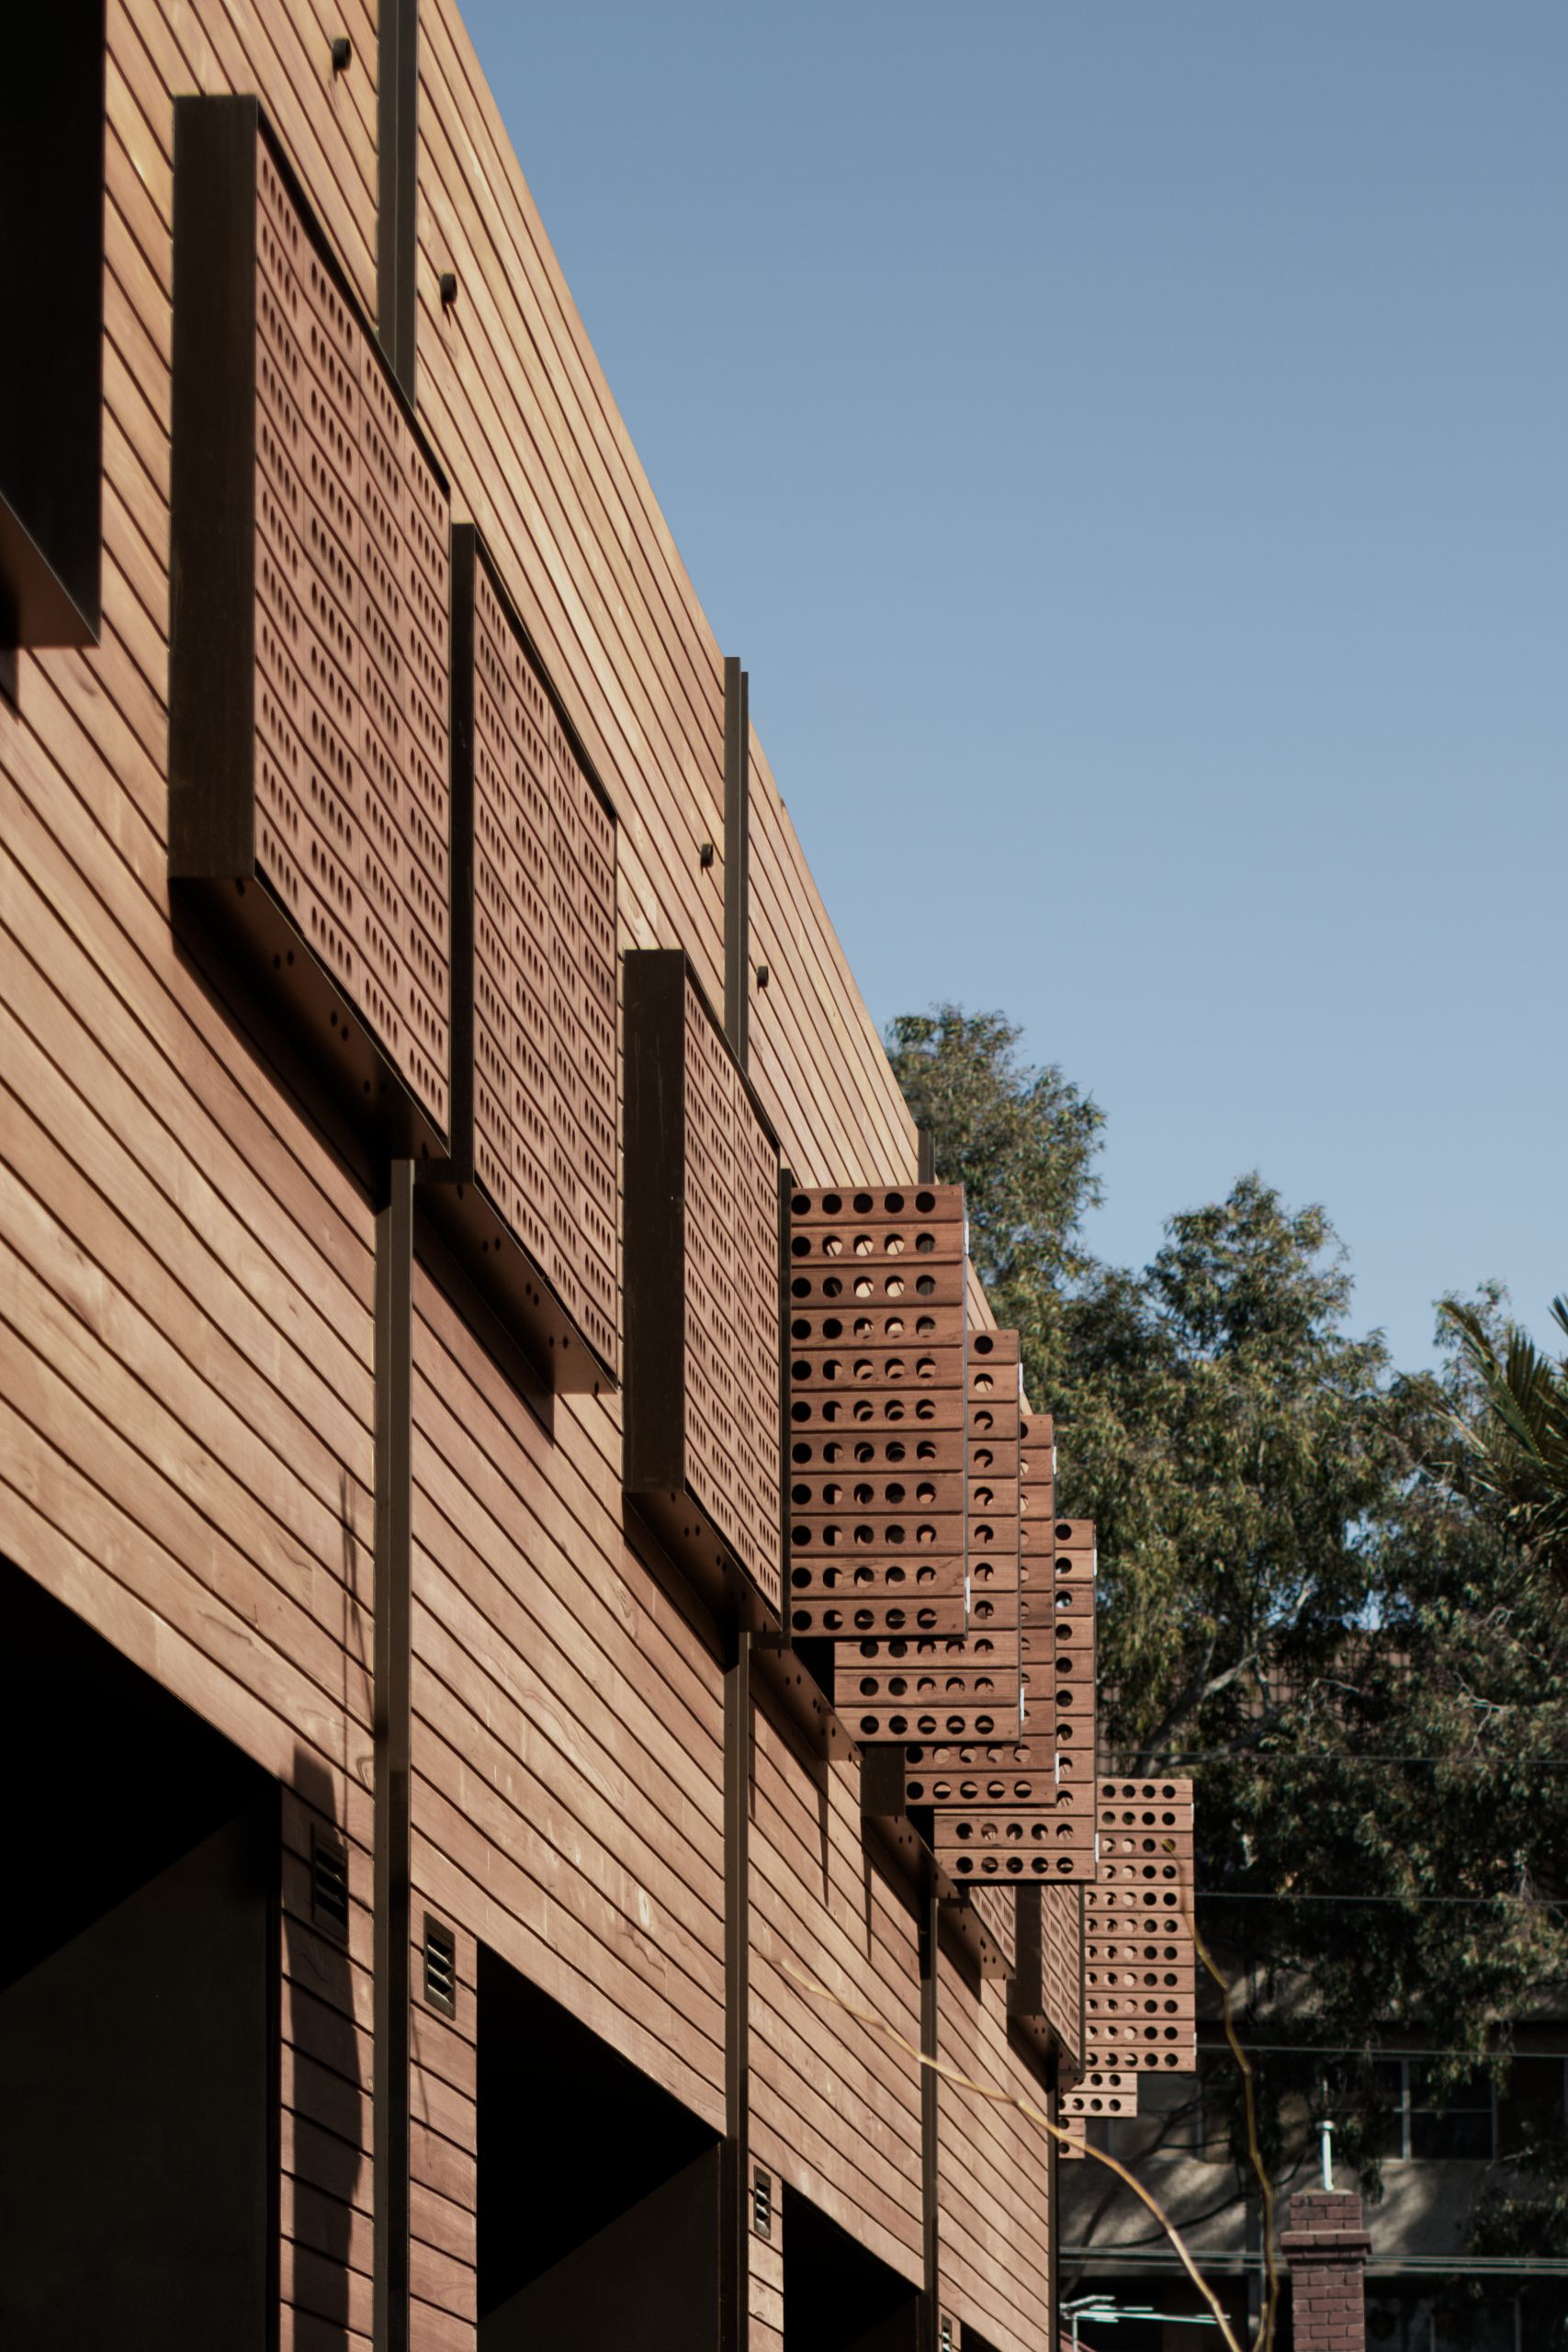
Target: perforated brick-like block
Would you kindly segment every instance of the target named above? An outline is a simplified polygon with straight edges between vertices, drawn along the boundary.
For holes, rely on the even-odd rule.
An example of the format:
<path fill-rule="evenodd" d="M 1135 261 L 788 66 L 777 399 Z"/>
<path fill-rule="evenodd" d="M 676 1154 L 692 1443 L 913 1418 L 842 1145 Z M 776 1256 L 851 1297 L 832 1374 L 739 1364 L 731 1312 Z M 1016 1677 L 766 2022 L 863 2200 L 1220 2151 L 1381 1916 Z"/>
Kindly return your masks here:
<path fill-rule="evenodd" d="M 619 1214 L 616 1119 L 615 822 L 558 706 L 491 559 L 472 525 L 453 531 L 455 1008 L 452 1148 L 445 1183 L 425 1197 L 554 1388 L 613 1385 L 620 1352 Z"/>
<path fill-rule="evenodd" d="M 1087 1891 L 1085 1913 L 1085 2047 L 1089 2063 L 1122 2068 L 1191 2071 L 1196 2067 L 1196 1956 L 1192 1935 L 1193 1874 L 1193 1800 L 1190 1781 L 1174 1779 L 1141 1781 L 1103 1780 L 1096 1787 L 1100 1860 L 1097 1882 Z"/>
<path fill-rule="evenodd" d="M 1138 2111 L 1137 2075 L 1096 2068 L 1088 2071 L 1077 2086 L 1062 2096 L 1063 2118 L 1069 2115 L 1087 2119 L 1120 2116 L 1135 2116 Z"/>
<path fill-rule="evenodd" d="M 964 1367 L 966 1348 L 965 1227 L 961 1187 L 919 1185 L 795 1190 L 790 1197 L 787 1275 L 789 1469 L 788 1553 L 793 1630 L 803 1638 L 842 1637 L 841 1626 L 823 1614 L 851 1602 L 965 1597 Z"/>
<path fill-rule="evenodd" d="M 449 535 L 447 489 L 255 101 L 216 97 L 176 101 L 173 430 L 171 476 L 170 876 L 212 916 L 221 944 L 282 1011 L 357 1120 L 399 1149 L 430 1157 L 446 1145 L 450 1106 Z"/>
<path fill-rule="evenodd" d="M 701 994 L 682 951 L 645 950 L 626 956 L 626 1484 L 674 1556 L 725 1606 L 750 1618 L 759 1601 L 772 1623 L 782 1606 L 781 1511 L 780 1195 L 777 1146 Z"/>
<path fill-rule="evenodd" d="M 908 1804 L 931 1809 L 933 1845 L 940 1860 L 958 1880 L 1027 1883 L 1084 1879 L 1094 1870 L 1094 1839 L 1057 1781 L 1055 1741 L 1048 1736 L 1031 1732 L 1012 1740 L 954 1739 L 913 1745 L 907 1751 L 905 1790 Z"/>
<path fill-rule="evenodd" d="M 884 1736 L 871 1725 L 888 1706 L 978 1710 L 1005 1728 L 1021 1720 L 1021 1650 L 1023 1637 L 1019 1623 L 1020 1533 L 1018 1477 L 1020 1430 L 1018 1340 L 1015 1331 L 971 1331 L 964 1372 L 970 1475 L 952 1489 L 964 1515 L 961 1534 L 967 1560 L 966 1607 L 962 1614 L 953 1594 L 933 1623 L 905 1630 L 891 1626 L 844 1634 L 836 1657 L 835 1702 L 845 1721 L 863 1738 Z"/>

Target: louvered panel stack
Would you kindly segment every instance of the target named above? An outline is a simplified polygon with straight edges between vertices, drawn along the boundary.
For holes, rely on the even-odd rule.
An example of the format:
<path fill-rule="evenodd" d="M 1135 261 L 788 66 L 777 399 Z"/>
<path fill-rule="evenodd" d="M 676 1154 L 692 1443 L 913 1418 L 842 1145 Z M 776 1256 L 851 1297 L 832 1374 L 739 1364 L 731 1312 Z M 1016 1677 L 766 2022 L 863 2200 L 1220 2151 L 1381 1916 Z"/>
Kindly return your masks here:
<path fill-rule="evenodd" d="M 780 1207 L 778 1148 L 681 951 L 638 950 L 626 956 L 626 1363 L 625 1485 L 666 1547 L 722 1611 L 761 1629 L 775 1624 L 781 1609 Z"/>
<path fill-rule="evenodd" d="M 792 1631 L 797 1638 L 847 1640 L 922 1625 L 964 1623 L 966 1606 L 964 1388 L 966 1345 L 965 1236 L 962 1187 L 918 1186 L 908 1188 L 795 1190 L 791 1196 L 788 1262 L 789 1574 Z"/>
<path fill-rule="evenodd" d="M 980 1330 L 970 1335 L 964 1375 L 966 1464 L 967 1619 L 928 1630 L 863 1635 L 842 1645 L 836 1657 L 836 1702 L 840 1713 L 862 1740 L 890 1740 L 964 1735 L 989 1738 L 1016 1731 L 1021 1720 L 1019 1482 L 1020 1421 L 1017 1333 Z"/>
<path fill-rule="evenodd" d="M 1196 1966 L 1191 1928 L 1193 1895 L 1193 1804 L 1190 1781 L 1100 1782 L 1098 1877 L 1085 1894 L 1085 2059 L 1091 2069 L 1194 2071 L 1196 2065 Z"/>
<path fill-rule="evenodd" d="M 451 1189 L 430 1195 L 432 1205 L 479 1267 L 487 1290 L 521 1330 L 549 1385 L 567 1389 L 614 1381 L 619 1362 L 619 1232 L 615 1121 L 615 825 L 559 718 L 542 672 L 476 529 L 465 525 L 453 532 L 457 1026 Z"/>
<path fill-rule="evenodd" d="M 933 1844 L 939 1858 L 961 1882 L 1032 1884 L 1088 1879 L 1094 1869 L 1094 1827 L 1062 1765 L 1076 1756 L 1084 1709 L 1077 1702 L 1060 1716 L 1051 1668 L 1056 1617 L 1071 1617 L 1071 1609 L 1059 1610 L 1055 1552 L 1039 1549 L 1039 1529 L 1054 1532 L 1055 1450 L 1051 1419 L 1020 1407 L 1020 1532 L 1035 1532 L 1035 1546 L 1021 1554 L 1022 1631 L 1039 1648 L 1025 1660 L 1027 1712 L 1021 1733 L 1003 1740 L 956 1739 L 919 1743 L 908 1750 L 907 1802 L 931 1807 Z M 986 1468 L 980 1457 L 987 1432 L 971 1439 L 972 1469 Z M 1083 1589 L 1072 1587 L 1081 1611 Z M 1077 1697 L 1077 1684 L 1064 1685 Z"/>
<path fill-rule="evenodd" d="M 445 1147 L 451 1111 L 450 614 L 447 490 L 253 99 L 181 99 L 176 113 L 174 417 L 171 468 L 170 879 L 205 888 L 225 945 L 247 962 L 338 1083 L 344 1105 L 400 1149 L 428 1157 Z"/>
<path fill-rule="evenodd" d="M 1025 1517 L 1024 1567 L 1027 1615 L 1044 1604 L 1050 1612 L 1050 1719 L 1055 1748 L 1060 1821 L 1074 1827 L 1074 1849 L 1084 1859 L 1079 1875 L 1091 1876 L 1095 1837 L 1096 1671 L 1096 1552 L 1093 1522 Z"/>
<path fill-rule="evenodd" d="M 1054 1528 L 1055 1507 L 1055 1454 L 1054 1420 L 1049 1414 L 1035 1412 L 1024 1397 L 1021 1403 L 1019 1562 L 1020 1611 L 1022 1629 L 1026 1728 L 1037 1731 L 1045 1728 L 1052 1699 L 1050 1678 L 1055 1653 L 1054 1615 L 1050 1550 L 1043 1548 L 1043 1532 Z"/>

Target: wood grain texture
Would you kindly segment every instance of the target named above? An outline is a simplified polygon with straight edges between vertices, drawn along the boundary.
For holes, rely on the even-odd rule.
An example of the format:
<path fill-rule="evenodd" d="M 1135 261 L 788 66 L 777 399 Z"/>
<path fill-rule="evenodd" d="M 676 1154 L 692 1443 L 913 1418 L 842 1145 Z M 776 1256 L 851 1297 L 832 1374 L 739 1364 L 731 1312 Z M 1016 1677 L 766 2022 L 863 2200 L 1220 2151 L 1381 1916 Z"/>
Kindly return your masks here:
<path fill-rule="evenodd" d="M 961 2322 L 1004 2352 L 1035 2352 L 1050 2344 L 1049 2286 L 1048 2134 L 1023 2115 L 943 2080 L 938 2089 L 938 2137 L 942 2293 Z M 974 1983 L 943 1955 L 937 1993 L 941 2054 L 962 2074 L 1045 2106 L 1043 2083 L 1008 2040 L 1004 1985 L 998 1979 Z"/>
<path fill-rule="evenodd" d="M 376 6 L 355 0 L 110 0 L 106 99 L 103 639 L 94 651 L 23 657 L 18 707 L 0 702 L 0 1549 L 284 1784 L 280 2340 L 301 2352 L 368 2352 L 371 2325 L 373 1246 L 378 1170 L 275 1012 L 172 912 L 167 885 L 174 96 L 254 90 L 361 305 L 374 313 L 377 240 Z M 481 1939 L 716 2130 L 724 2116 L 722 1695 L 718 1637 L 624 1501 L 620 1405 L 611 1396 L 536 1397 L 434 1241 L 418 1269 L 415 1304 L 412 1860 L 416 1941 L 428 1907 L 457 1932 L 458 2017 L 447 2021 L 416 1996 L 411 2031 L 413 2343 L 470 2352 L 476 2329 L 476 1942 Z M 722 658 L 597 362 L 451 0 L 421 10 L 418 287 L 421 420 L 610 797 L 618 815 L 617 945 L 683 946 L 713 1001 L 723 984 Z M 786 1956 L 916 2037 L 920 1995 L 913 1910 L 863 1844 L 856 1764 L 811 1758 L 768 1701 L 757 1717 L 752 1793 L 752 2152 L 911 2282 L 920 2279 L 920 2083 L 912 2061 L 789 1983 Z M 917 1139 L 758 737 L 751 739 L 751 836 L 752 1080 L 798 1182 L 910 1183 Z M 1043 2152 L 1026 2128 L 950 2109 L 943 2094 L 943 2237 L 954 2313 L 1006 2352 L 1041 2341 L 1046 2239 Z M 943 2050 L 995 2080 L 1029 2079 L 1002 2026 L 1001 1992 L 943 1969 Z M 345 1841 L 351 1904 L 342 1943 L 310 1914 L 311 1828 Z M 749 2283 L 752 2342 L 783 2343 L 783 2266 L 755 2241 Z M 766 649 L 750 648 L 762 707 Z"/>

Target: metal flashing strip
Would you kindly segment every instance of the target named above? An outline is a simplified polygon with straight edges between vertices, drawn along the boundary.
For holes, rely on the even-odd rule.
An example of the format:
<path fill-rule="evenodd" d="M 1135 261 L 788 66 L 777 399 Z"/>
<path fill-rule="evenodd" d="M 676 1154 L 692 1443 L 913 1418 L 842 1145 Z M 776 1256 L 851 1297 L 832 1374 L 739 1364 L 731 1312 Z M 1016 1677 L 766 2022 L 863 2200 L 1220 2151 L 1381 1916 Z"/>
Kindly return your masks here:
<path fill-rule="evenodd" d="M 725 1034 L 737 1062 L 743 1073 L 748 1069 L 750 979 L 750 765 L 749 674 L 735 657 L 727 657 L 724 664 L 725 855 Z"/>

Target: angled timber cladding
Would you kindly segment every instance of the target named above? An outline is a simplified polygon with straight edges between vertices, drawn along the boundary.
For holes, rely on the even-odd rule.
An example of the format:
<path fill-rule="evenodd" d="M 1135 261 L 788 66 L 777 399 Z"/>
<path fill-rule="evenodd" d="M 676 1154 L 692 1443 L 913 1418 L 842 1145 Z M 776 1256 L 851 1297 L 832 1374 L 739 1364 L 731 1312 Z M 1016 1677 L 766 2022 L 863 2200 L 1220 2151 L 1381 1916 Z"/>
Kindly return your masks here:
<path fill-rule="evenodd" d="M 0 448 L 0 791 L 4 931 L 0 1637 L 24 1666 L 0 1742 L 18 1781 L 63 1724 L 69 1848 L 28 1828 L 26 1996 L 0 2013 L 27 2049 L 26 2097 L 0 2117 L 39 2228 L 0 2211 L 0 2279 L 30 2294 L 44 2352 L 81 2352 L 81 2242 L 105 2250 L 92 2322 L 132 2352 L 225 2245 L 224 2340 L 440 2347 L 630 2339 L 651 2311 L 694 2352 L 846 2343 L 1046 2352 L 1055 2345 L 1049 2137 L 1014 2100 L 1080 2123 L 1135 2108 L 1139 2074 L 1193 2064 L 1190 1787 L 1095 1779 L 1094 1529 L 1059 1514 L 1053 1419 L 1022 1394 L 1018 1335 L 995 1329 L 968 1257 L 962 1191 L 934 1182 L 750 722 L 749 673 L 716 644 L 578 319 L 451 0 L 344 0 L 331 28 L 312 0 L 130 0 L 28 19 L 0 185 L 49 189 L 23 225 L 17 281 L 62 332 L 18 340 Z M 197 2160 L 218 2110 L 242 2199 Z M 190 1922 L 232 1968 L 188 1970 Z M 997 2097 L 919 2068 L 913 2045 Z"/>

